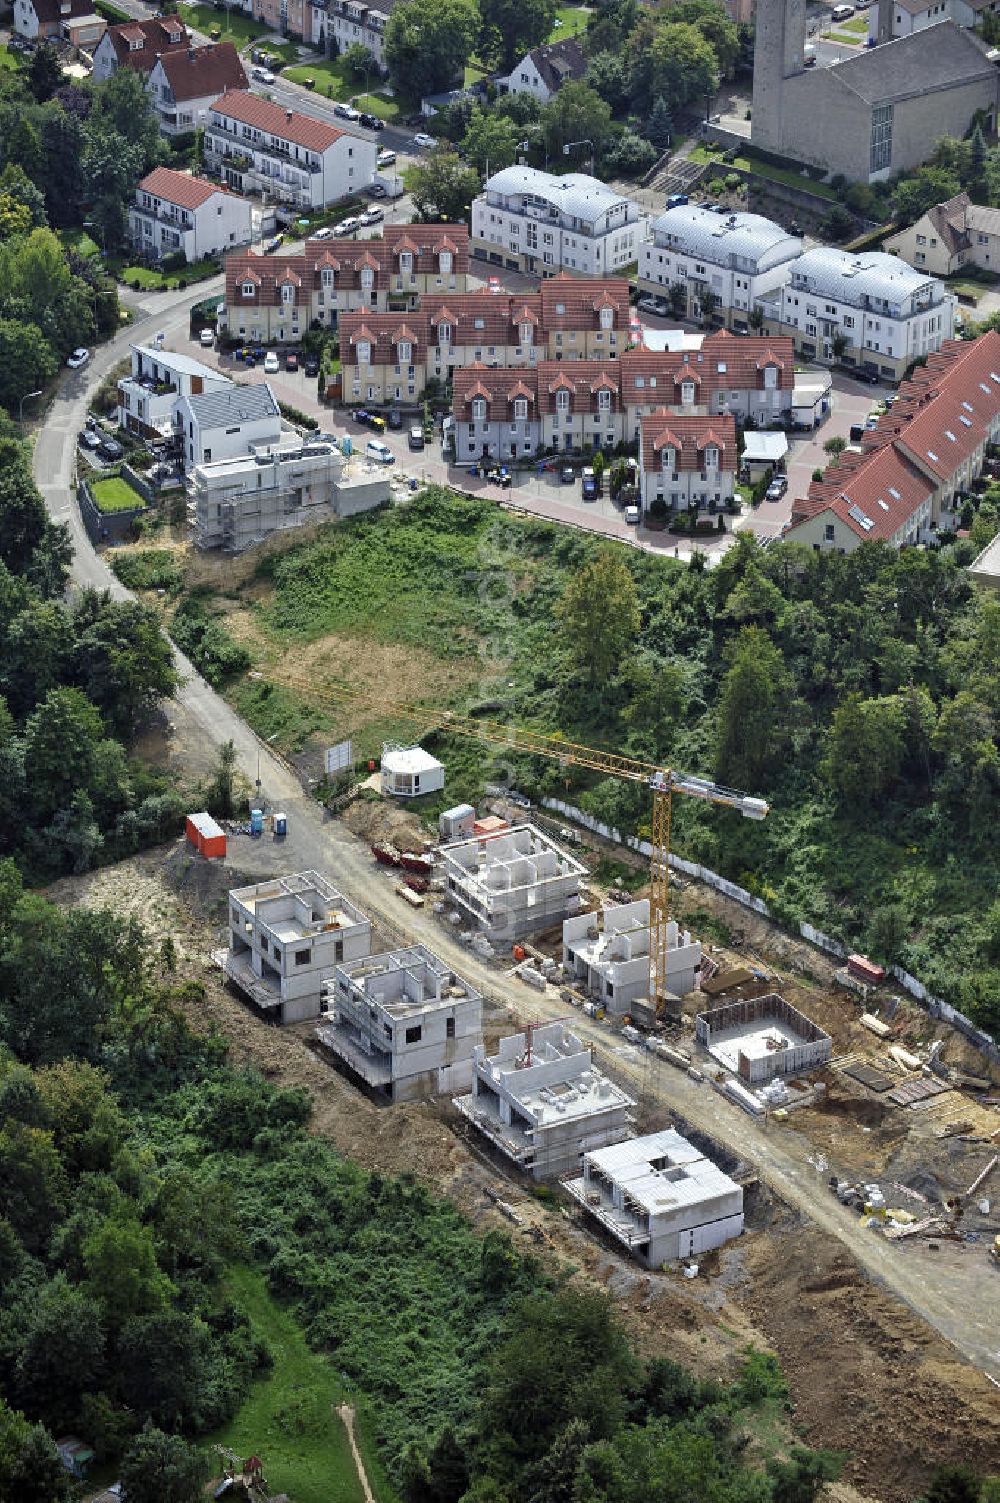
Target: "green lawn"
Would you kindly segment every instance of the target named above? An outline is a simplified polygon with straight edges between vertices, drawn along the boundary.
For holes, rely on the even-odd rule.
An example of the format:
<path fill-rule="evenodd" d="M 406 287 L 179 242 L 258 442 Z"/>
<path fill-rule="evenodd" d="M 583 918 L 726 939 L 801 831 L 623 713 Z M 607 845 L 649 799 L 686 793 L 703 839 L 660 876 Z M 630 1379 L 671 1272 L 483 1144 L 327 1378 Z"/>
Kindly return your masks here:
<path fill-rule="evenodd" d="M 307 79 L 314 79 L 316 86 L 316 93 L 330 99 L 353 103 L 360 110 L 370 112 L 389 122 L 396 120 L 401 112 L 399 102 L 389 96 L 359 92 L 363 87 L 363 80 L 359 81 L 345 66 L 340 59 L 325 59 L 318 56 L 284 70 L 282 76 L 300 84 L 305 84 Z"/>
<path fill-rule="evenodd" d="M 256 1384 L 235 1417 L 225 1428 L 207 1437 L 207 1443 L 228 1446 L 244 1457 L 254 1453 L 261 1455 L 270 1493 L 287 1492 L 295 1503 L 365 1503 L 344 1425 L 334 1410 L 344 1397 L 344 1387 L 328 1361 L 310 1350 L 296 1321 L 269 1296 L 263 1277 L 253 1269 L 234 1269 L 226 1280 L 234 1301 L 249 1315 L 254 1333 L 266 1340 L 275 1362 L 268 1376 Z M 378 1481 L 369 1470 L 369 1479 L 375 1489 Z"/>
<path fill-rule="evenodd" d="M 558 8 L 552 31 L 548 40 L 554 42 L 586 32 L 590 12 L 587 8 L 570 5 L 562 5 Z"/>
<path fill-rule="evenodd" d="M 89 480 L 90 488 L 96 504 L 102 512 L 107 513 L 127 511 L 146 504 L 143 498 L 120 476 L 107 476 L 102 478 Z"/>
<path fill-rule="evenodd" d="M 862 35 L 867 35 L 869 30 L 869 23 L 867 17 L 857 16 L 849 20 L 840 24 L 841 29 L 847 32 Z"/>
<path fill-rule="evenodd" d="M 177 9 L 187 26 L 207 35 L 214 29 L 219 30 L 221 40 L 231 41 L 239 48 L 265 34 L 266 28 L 251 18 L 237 12 L 230 12 L 228 18 L 225 11 L 218 11 L 211 5 L 178 4 Z"/>
<path fill-rule="evenodd" d="M 689 154 L 691 161 L 709 163 L 715 167 L 719 177 L 724 177 L 730 166 L 755 173 L 761 177 L 802 189 L 833 201 L 838 199 L 836 191 L 828 185 L 794 169 L 780 167 L 763 160 L 753 153 L 739 153 L 731 164 L 724 161 L 718 153 L 707 150 L 703 145 L 697 145 Z"/>
<path fill-rule="evenodd" d="M 5 46 L 0 47 L 0 70 L 16 71 L 19 66 L 18 57 Z"/>
<path fill-rule="evenodd" d="M 178 287 L 182 278 L 187 285 L 218 275 L 218 265 L 211 261 L 203 260 L 186 266 L 182 271 L 167 273 L 155 268 L 109 262 L 109 267 L 121 282 L 131 286 L 137 280 L 143 290 L 169 290 Z"/>
<path fill-rule="evenodd" d="M 100 246 L 84 228 L 70 228 L 56 231 L 57 238 L 65 250 L 73 250 L 82 256 L 89 257 L 98 256 L 100 252 Z"/>

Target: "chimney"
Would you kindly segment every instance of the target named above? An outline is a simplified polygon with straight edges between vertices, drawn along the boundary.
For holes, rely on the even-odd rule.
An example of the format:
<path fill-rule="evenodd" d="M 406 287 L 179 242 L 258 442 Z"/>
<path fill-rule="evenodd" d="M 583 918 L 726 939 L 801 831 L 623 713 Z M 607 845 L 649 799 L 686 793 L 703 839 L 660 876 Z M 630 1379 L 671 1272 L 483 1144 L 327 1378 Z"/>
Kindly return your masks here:
<path fill-rule="evenodd" d="M 287 122 L 291 123 L 293 116 L 293 110 L 289 107 L 286 111 Z"/>

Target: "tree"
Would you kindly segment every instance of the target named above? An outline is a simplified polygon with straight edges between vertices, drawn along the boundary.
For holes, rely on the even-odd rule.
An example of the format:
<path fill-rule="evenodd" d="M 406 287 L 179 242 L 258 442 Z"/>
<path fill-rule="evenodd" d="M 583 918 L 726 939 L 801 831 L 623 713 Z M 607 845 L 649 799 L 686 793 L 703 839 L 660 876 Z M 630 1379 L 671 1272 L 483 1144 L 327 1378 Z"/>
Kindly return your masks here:
<path fill-rule="evenodd" d="M 701 314 L 702 325 L 709 324 L 719 303 L 719 297 L 709 286 L 703 286 L 698 293 L 698 298 Z"/>
<path fill-rule="evenodd" d="M 988 202 L 987 163 L 988 158 L 987 147 L 981 125 L 978 121 L 971 140 L 970 171 L 967 189 L 972 199 L 977 202 Z"/>
<path fill-rule="evenodd" d="M 627 111 L 631 94 L 631 79 L 628 59 L 617 52 L 603 51 L 591 57 L 584 80 L 609 106 L 613 114 L 622 114 Z"/>
<path fill-rule="evenodd" d="M 25 758 L 32 771 L 32 793 L 33 813 L 39 823 L 45 823 L 63 805 L 67 803 L 78 788 L 88 786 L 94 774 L 96 747 L 103 738 L 103 728 L 98 712 L 79 690 L 64 687 L 50 691 L 28 719 L 24 734 Z"/>
<path fill-rule="evenodd" d="M 448 89 L 461 79 L 463 69 L 472 53 L 479 31 L 479 14 L 474 0 L 405 0 L 392 11 L 385 33 L 385 60 L 394 87 L 408 98 L 415 99 Z"/>
<path fill-rule="evenodd" d="M 72 1495 L 72 1481 L 60 1458 L 51 1434 L 42 1425 L 29 1422 L 23 1414 L 13 1409 L 0 1396 L 0 1497 L 17 1500 L 21 1503 L 68 1503 Z"/>
<path fill-rule="evenodd" d="M 424 221 L 459 222 L 467 220 L 469 208 L 480 188 L 479 175 L 474 169 L 466 165 L 456 153 L 440 147 L 410 171 L 409 180 L 411 196 L 419 218 Z"/>
<path fill-rule="evenodd" d="M 508 73 L 519 59 L 532 48 L 545 42 L 551 34 L 556 13 L 556 0 L 479 0 L 482 23 L 480 38 L 480 54 L 488 65 Z"/>
<path fill-rule="evenodd" d="M 30 210 L 8 192 L 0 192 L 0 240 L 6 240 L 26 235 L 30 230 L 32 224 Z"/>
<path fill-rule="evenodd" d="M 767 1465 L 767 1471 L 772 1481 L 772 1503 L 813 1503 L 826 1483 L 837 1479 L 842 1469 L 842 1459 L 837 1453 L 827 1450 L 812 1451 L 800 1446 L 792 1446 L 787 1460 L 771 1459 Z"/>
<path fill-rule="evenodd" d="M 61 1272 L 45 1287 L 31 1307 L 13 1378 L 18 1401 L 30 1412 L 40 1416 L 56 1433 L 79 1424 L 81 1395 L 100 1384 L 104 1371 L 104 1332 L 97 1304 L 81 1288 L 72 1286 Z"/>
<path fill-rule="evenodd" d="M 902 767 L 905 754 L 904 734 L 905 716 L 899 696 L 866 699 L 859 693 L 851 693 L 844 698 L 833 713 L 828 742 L 827 773 L 834 790 L 847 811 L 864 811 L 893 789 Z"/>
<path fill-rule="evenodd" d="M 941 167 L 923 166 L 912 177 L 901 180 L 896 187 L 894 199 L 894 217 L 906 224 L 913 223 L 936 204 L 952 197 L 960 191 L 961 184 L 957 175 Z"/>
<path fill-rule="evenodd" d="M 611 112 L 609 107 L 592 88 L 580 81 L 572 81 L 563 85 L 541 110 L 540 121 L 547 151 L 551 157 L 561 157 L 565 144 L 576 141 L 590 142 L 596 159 L 605 143 L 611 133 Z"/>
<path fill-rule="evenodd" d="M 91 590 L 77 597 L 72 617 L 76 638 L 73 678 L 91 702 L 100 710 L 111 733 L 128 743 L 161 699 L 171 697 L 178 683 L 171 644 L 162 631 L 155 611 L 134 601 L 115 601 L 106 591 L 103 595 Z"/>
<path fill-rule="evenodd" d="M 757 305 L 750 309 L 748 316 L 748 324 L 751 330 L 755 333 L 760 333 L 763 329 L 765 317 L 763 308 Z"/>
<path fill-rule="evenodd" d="M 163 1309 L 173 1291 L 171 1283 L 158 1267 L 152 1231 L 124 1210 L 102 1221 L 89 1235 L 83 1245 L 83 1260 L 92 1294 L 101 1304 L 108 1320 L 118 1326 L 130 1317 L 147 1315 Z"/>
<path fill-rule="evenodd" d="M 148 1426 L 132 1441 L 121 1464 L 120 1477 L 129 1503 L 199 1503 L 204 1485 L 209 1475 L 209 1467 L 203 1454 L 180 1437 Z"/>
<path fill-rule="evenodd" d="M 49 42 L 35 48 L 28 70 L 28 81 L 32 94 L 39 103 L 45 103 L 63 83 L 62 67 L 54 47 Z"/>
<path fill-rule="evenodd" d="M 373 73 L 377 76 L 380 71 L 376 60 L 370 51 L 360 43 L 355 43 L 348 47 L 342 55 L 342 62 L 353 78 L 358 82 Z"/>
<path fill-rule="evenodd" d="M 58 358 L 38 326 L 26 320 L 0 318 L 0 403 L 13 413 L 19 410 L 20 399 L 26 392 L 45 385 L 57 372 L 59 365 Z M 0 557 L 6 558 L 5 539 L 0 534 Z M 0 440 L 0 445 L 9 452 L 9 441 Z M 3 483 L 3 474 L 0 468 L 0 487 Z"/>
<path fill-rule="evenodd" d="M 601 549 L 571 580 L 556 608 L 564 646 L 570 658 L 593 684 L 605 683 L 619 667 L 623 656 L 639 629 L 640 617 L 635 582 L 627 564 L 617 551 L 607 547 Z"/>
<path fill-rule="evenodd" d="M 211 810 L 220 817 L 227 818 L 235 813 L 235 781 L 237 769 L 237 756 L 234 743 L 231 739 L 220 746 L 215 772 L 209 786 L 208 799 Z"/>
<path fill-rule="evenodd" d="M 645 16 L 638 24 L 629 41 L 630 54 L 633 58 L 633 107 L 647 113 L 656 99 L 662 97 L 673 114 L 694 101 L 703 101 L 716 92 L 718 85 L 718 61 L 713 47 L 696 25 L 662 18 L 674 16 L 672 7 L 659 16 Z"/>
<path fill-rule="evenodd" d="M 671 144 L 673 133 L 673 120 L 669 109 L 662 95 L 657 95 L 647 121 L 646 132 L 647 137 L 658 150 L 665 151 Z"/>
<path fill-rule="evenodd" d="M 650 141 L 630 130 L 624 130 L 604 149 L 603 166 L 607 173 L 623 177 L 636 178 L 651 168 L 657 160 L 657 151 Z"/>
<path fill-rule="evenodd" d="M 686 284 L 679 282 L 672 282 L 669 287 L 667 293 L 667 299 L 671 314 L 675 317 L 682 317 L 687 313 L 688 295 Z"/>
<path fill-rule="evenodd" d="M 715 55 L 720 76 L 730 79 L 734 74 L 740 51 L 739 27 L 730 19 L 724 5 L 715 0 L 675 0 L 669 11 L 670 21 L 685 22 L 695 25 L 712 47 Z"/>
<path fill-rule="evenodd" d="M 824 453 L 828 455 L 832 463 L 836 463 L 842 453 L 847 446 L 847 440 L 841 436 L 835 435 L 825 441 L 823 445 Z"/>
<path fill-rule="evenodd" d="M 513 164 L 523 132 L 512 120 L 476 105 L 471 112 L 467 127 L 461 141 L 462 150 L 468 162 L 482 177 Z"/>
<path fill-rule="evenodd" d="M 729 666 L 721 685 L 717 713 L 716 768 L 720 779 L 733 785 L 755 790 L 774 763 L 784 740 L 785 711 L 789 694 L 789 678 L 781 652 L 766 631 L 757 626 L 744 626 L 727 650 Z"/>
<path fill-rule="evenodd" d="M 45 112 L 41 129 L 44 169 L 41 181 L 44 191 L 46 208 L 50 222 L 60 227 L 76 222 L 81 194 L 82 156 L 84 146 L 83 115 L 59 101 L 53 100 Z"/>

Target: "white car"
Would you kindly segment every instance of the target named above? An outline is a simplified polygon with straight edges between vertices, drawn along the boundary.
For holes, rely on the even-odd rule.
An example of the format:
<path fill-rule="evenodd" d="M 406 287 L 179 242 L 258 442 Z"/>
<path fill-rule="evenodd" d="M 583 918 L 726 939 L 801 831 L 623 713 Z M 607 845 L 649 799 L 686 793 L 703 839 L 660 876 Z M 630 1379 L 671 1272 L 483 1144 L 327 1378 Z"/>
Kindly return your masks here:
<path fill-rule="evenodd" d="M 273 351 L 269 351 L 265 356 L 264 365 L 263 369 L 265 374 L 277 374 L 279 370 L 279 362 L 277 354 Z"/>
<path fill-rule="evenodd" d="M 377 159 L 377 167 L 381 169 L 395 164 L 397 159 L 395 151 L 384 149 L 379 152 Z"/>
<path fill-rule="evenodd" d="M 74 350 L 71 355 L 67 358 L 66 363 L 67 367 L 74 370 L 80 369 L 87 364 L 90 358 L 90 350 L 81 347 Z"/>
<path fill-rule="evenodd" d="M 266 85 L 273 85 L 276 81 L 276 77 L 272 72 L 265 68 L 261 67 L 256 67 L 251 70 L 251 76 L 253 80 Z"/>
<path fill-rule="evenodd" d="M 207 348 L 211 348 L 214 344 L 215 334 L 213 329 L 209 327 L 204 327 L 200 332 L 200 342 L 202 347 Z"/>
<path fill-rule="evenodd" d="M 388 465 L 395 463 L 395 456 L 389 447 L 382 441 L 373 439 L 367 441 L 365 452 L 367 458 L 377 463 Z"/>
<path fill-rule="evenodd" d="M 354 122 L 360 120 L 360 113 L 356 108 L 349 104 L 345 103 L 335 103 L 333 107 L 333 113 L 339 117 Z"/>
<path fill-rule="evenodd" d="M 624 510 L 624 518 L 627 525 L 638 525 L 640 521 L 640 508 L 635 505 L 629 505 Z"/>
<path fill-rule="evenodd" d="M 309 238 L 315 240 L 324 241 L 333 238 L 334 234 L 333 228 L 329 226 L 323 226 L 313 232 Z"/>
<path fill-rule="evenodd" d="M 367 226 L 375 224 L 384 219 L 384 210 L 380 207 L 373 206 L 363 212 L 359 218 L 358 223 L 362 226 Z"/>
<path fill-rule="evenodd" d="M 412 144 L 419 149 L 431 148 L 437 145 L 437 139 L 426 133 L 417 133 L 413 138 Z"/>
<path fill-rule="evenodd" d="M 334 228 L 334 234 L 339 237 L 351 235 L 358 228 L 361 221 L 357 216 L 349 216 L 337 224 Z"/>

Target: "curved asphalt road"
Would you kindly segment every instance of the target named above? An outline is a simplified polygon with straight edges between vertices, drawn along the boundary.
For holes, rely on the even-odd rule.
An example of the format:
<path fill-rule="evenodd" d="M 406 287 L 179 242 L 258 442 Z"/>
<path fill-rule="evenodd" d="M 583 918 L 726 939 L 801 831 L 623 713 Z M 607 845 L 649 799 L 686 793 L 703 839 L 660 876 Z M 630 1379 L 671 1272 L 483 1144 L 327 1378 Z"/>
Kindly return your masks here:
<path fill-rule="evenodd" d="M 573 1027 L 618 1073 L 632 1079 L 635 1091 L 656 1099 L 751 1163 L 784 1201 L 843 1244 L 860 1266 L 912 1309 L 979 1368 L 1000 1374 L 1000 1332 L 995 1319 L 995 1302 L 984 1297 L 984 1280 L 993 1279 L 983 1249 L 965 1246 L 946 1257 L 921 1247 L 892 1245 L 866 1228 L 829 1193 L 825 1175 L 812 1167 L 810 1141 L 792 1126 L 761 1125 L 710 1088 L 641 1051 L 626 1047 L 604 1027 L 581 1015 Z M 562 1015 L 566 1009 L 557 996 L 540 996 L 506 974 L 485 968 L 429 910 L 414 910 L 396 891 L 393 880 L 374 867 L 367 847 L 306 794 L 300 782 L 178 652 L 177 658 L 184 680 L 176 695 L 178 719 L 185 722 L 185 736 L 200 738 L 210 754 L 227 739 L 235 743 L 242 772 L 252 781 L 260 774 L 270 805 L 288 811 L 289 837 L 281 843 L 234 838 L 230 855 L 240 870 L 267 875 L 310 868 L 329 871 L 341 891 L 376 916 L 376 923 L 390 944 L 423 942 L 488 995 L 525 1020 Z M 85 420 L 90 395 L 132 342 L 149 339 L 162 323 L 221 287 L 221 278 L 181 293 L 155 295 L 142 305 L 134 322 L 95 354 L 81 373 L 65 373 L 54 401 L 36 435 L 33 472 L 52 518 L 70 526 L 74 547 L 72 584 L 110 590 L 118 598 L 130 597 L 86 536 L 71 487 L 77 435 Z"/>

